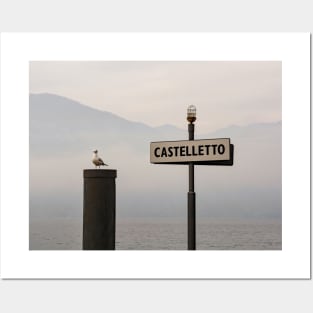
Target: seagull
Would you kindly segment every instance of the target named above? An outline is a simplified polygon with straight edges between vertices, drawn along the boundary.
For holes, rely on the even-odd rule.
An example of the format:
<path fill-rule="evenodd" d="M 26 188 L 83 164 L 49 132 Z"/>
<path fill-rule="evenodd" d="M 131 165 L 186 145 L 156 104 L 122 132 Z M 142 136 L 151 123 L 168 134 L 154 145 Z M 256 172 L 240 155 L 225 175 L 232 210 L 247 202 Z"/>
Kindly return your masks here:
<path fill-rule="evenodd" d="M 92 161 L 95 165 L 96 169 L 98 165 L 100 169 L 100 166 L 105 165 L 103 166 L 108 166 L 108 165 L 104 163 L 102 159 L 98 157 L 98 153 L 97 155 L 98 151 L 96 150 L 94 150 L 93 153 L 94 153 L 94 157 L 93 157 Z"/>

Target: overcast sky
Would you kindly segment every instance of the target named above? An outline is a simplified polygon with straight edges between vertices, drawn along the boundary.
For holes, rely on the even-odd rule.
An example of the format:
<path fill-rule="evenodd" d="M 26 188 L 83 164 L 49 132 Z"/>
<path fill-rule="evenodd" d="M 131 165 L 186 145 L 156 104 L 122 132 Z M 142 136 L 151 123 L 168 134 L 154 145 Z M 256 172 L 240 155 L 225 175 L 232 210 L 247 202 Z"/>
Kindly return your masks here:
<path fill-rule="evenodd" d="M 233 125 L 244 125 L 261 122 L 273 122 L 281 120 L 281 77 L 282 67 L 281 62 L 256 61 L 252 62 L 202 62 L 198 61 L 186 62 L 127 62 L 123 61 L 81 62 L 67 61 L 62 62 L 38 61 L 30 63 L 30 93 L 53 93 L 73 99 L 92 107 L 103 110 L 108 111 L 130 120 L 143 122 L 151 126 L 159 126 L 165 124 L 172 124 L 182 128 L 186 128 L 186 107 L 191 104 L 197 106 L 197 132 L 202 133 Z"/>

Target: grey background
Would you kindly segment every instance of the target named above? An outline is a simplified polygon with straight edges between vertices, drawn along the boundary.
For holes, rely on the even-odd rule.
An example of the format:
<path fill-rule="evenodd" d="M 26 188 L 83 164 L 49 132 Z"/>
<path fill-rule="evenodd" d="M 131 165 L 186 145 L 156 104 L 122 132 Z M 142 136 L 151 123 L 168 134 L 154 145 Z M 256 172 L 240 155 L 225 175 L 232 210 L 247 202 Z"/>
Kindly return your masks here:
<path fill-rule="evenodd" d="M 312 312 L 313 308 L 312 296 L 313 290 L 313 281 L 227 281 L 0 281 L 0 309 L 4 312 L 101 312 L 109 310 L 111 312 L 235 312 Z M 0 2 L 0 31 L 7 31 L 162 31 L 232 32 L 237 31 L 253 32 L 274 31 L 313 32 L 312 1 L 271 1 L 267 0 L 261 1 L 222 1 L 218 2 L 200 1 L 168 1 L 160 0 L 155 2 L 143 1 L 72 1 L 63 1 L 57 0 L 49 2 L 12 0 Z"/>

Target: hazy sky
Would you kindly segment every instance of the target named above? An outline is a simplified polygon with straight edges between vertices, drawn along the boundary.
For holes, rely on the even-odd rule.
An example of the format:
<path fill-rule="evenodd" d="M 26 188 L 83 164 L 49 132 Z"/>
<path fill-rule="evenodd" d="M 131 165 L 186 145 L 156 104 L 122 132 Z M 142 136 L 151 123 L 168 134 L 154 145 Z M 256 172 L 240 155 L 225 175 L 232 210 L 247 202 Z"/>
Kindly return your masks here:
<path fill-rule="evenodd" d="M 165 124 L 172 124 L 182 128 L 186 128 L 186 109 L 189 104 L 194 104 L 197 108 L 197 132 L 202 133 L 233 125 L 244 125 L 260 122 L 273 122 L 281 120 L 281 75 L 282 67 L 281 62 L 256 61 L 252 62 L 202 62 L 198 61 L 182 62 L 140 62 L 122 61 L 82 62 L 66 61 L 62 62 L 42 61 L 30 62 L 30 93 L 53 93 L 67 97 L 92 107 L 111 112 L 130 120 L 143 122 L 151 126 L 159 126 Z"/>

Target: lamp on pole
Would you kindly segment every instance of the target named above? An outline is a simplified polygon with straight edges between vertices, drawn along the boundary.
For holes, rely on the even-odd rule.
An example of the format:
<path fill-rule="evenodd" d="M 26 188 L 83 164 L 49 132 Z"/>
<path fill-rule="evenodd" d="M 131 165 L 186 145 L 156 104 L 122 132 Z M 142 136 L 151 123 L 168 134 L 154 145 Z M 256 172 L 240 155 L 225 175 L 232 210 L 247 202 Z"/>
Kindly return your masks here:
<path fill-rule="evenodd" d="M 188 203 L 188 250 L 196 250 L 196 219 L 195 204 L 196 196 L 194 190 L 194 163 L 189 161 L 189 180 Z M 194 140 L 194 123 L 196 120 L 196 108 L 193 104 L 187 107 L 187 121 L 189 122 L 188 126 L 189 140 Z"/>

